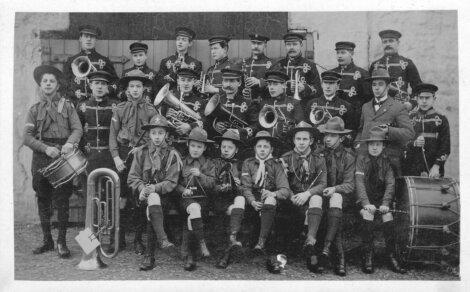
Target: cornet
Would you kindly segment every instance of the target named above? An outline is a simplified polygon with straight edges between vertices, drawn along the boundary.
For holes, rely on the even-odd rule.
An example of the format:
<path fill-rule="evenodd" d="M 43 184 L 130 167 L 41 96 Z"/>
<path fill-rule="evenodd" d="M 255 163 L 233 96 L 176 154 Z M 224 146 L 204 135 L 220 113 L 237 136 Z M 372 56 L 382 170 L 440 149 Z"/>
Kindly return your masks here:
<path fill-rule="evenodd" d="M 90 60 L 87 56 L 80 56 L 76 58 L 72 62 L 71 66 L 73 74 L 78 78 L 82 78 L 87 77 L 88 74 L 97 70 L 92 64 Z"/>
<path fill-rule="evenodd" d="M 297 71 L 295 73 L 295 90 L 293 98 L 297 100 L 301 100 L 300 96 L 299 95 L 299 91 L 298 86 L 300 79 L 300 73 L 301 72 Z"/>

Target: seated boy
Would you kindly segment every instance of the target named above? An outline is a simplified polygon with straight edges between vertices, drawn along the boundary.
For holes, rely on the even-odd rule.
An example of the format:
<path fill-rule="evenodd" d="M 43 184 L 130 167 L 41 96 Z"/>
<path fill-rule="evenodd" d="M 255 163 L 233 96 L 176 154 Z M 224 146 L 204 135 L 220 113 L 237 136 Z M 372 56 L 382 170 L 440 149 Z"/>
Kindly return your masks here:
<path fill-rule="evenodd" d="M 183 224 L 183 231 L 182 254 L 185 260 L 184 269 L 188 271 L 193 271 L 196 267 L 193 255 L 189 248 L 189 236 L 193 234 L 200 246 L 202 256 L 206 257 L 210 256 L 210 252 L 208 251 L 204 237 L 203 224 L 202 217 L 203 211 L 207 211 L 208 203 L 208 194 L 214 188 L 215 178 L 215 170 L 214 165 L 211 160 L 203 155 L 208 143 L 214 142 L 207 139 L 207 132 L 199 127 L 192 129 L 187 139 L 189 155 L 183 159 L 183 165 L 182 170 L 176 190 L 179 196 L 181 194 L 180 204 L 186 214 L 188 214 L 187 223 Z"/>
<path fill-rule="evenodd" d="M 138 148 L 134 155 L 134 159 L 128 175 L 127 183 L 132 190 L 139 195 L 139 200 L 142 204 L 147 203 L 147 247 L 144 259 L 140 266 L 140 270 L 150 270 L 154 268 L 155 259 L 154 255 L 155 251 L 155 235 L 160 245 L 163 249 L 175 246 L 168 239 L 164 230 L 163 217 L 163 208 L 167 207 L 169 203 L 169 195 L 175 188 L 177 184 L 182 163 L 178 152 L 171 146 L 167 144 L 168 133 L 171 127 L 163 116 L 157 114 L 152 117 L 149 124 L 142 126 L 142 130 L 149 131 L 149 142 L 145 145 Z"/>
<path fill-rule="evenodd" d="M 374 220 L 376 212 L 380 213 L 383 225 L 387 257 L 393 271 L 399 273 L 404 273 L 407 271 L 402 268 L 396 258 L 395 249 L 395 233 L 392 213 L 390 211 L 390 206 L 394 198 L 395 184 L 395 179 L 389 158 L 382 153 L 385 147 L 386 137 L 386 131 L 382 128 L 377 126 L 370 129 L 368 138 L 362 141 L 367 143 L 368 154 L 361 155 L 357 158 L 355 175 L 357 200 L 361 205 L 360 215 L 363 217 L 363 227 L 362 234 L 364 249 L 364 254 L 363 269 L 364 273 L 374 273 L 372 259 L 373 261 Z"/>

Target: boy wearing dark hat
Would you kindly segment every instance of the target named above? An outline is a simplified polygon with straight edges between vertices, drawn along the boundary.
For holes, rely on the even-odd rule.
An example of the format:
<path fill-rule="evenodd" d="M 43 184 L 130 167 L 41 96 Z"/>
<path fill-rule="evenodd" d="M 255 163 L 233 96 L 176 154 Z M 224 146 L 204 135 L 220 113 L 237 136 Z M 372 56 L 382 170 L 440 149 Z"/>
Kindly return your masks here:
<path fill-rule="evenodd" d="M 72 70 L 72 63 L 77 57 L 86 56 L 94 67 L 99 71 L 105 71 L 111 74 L 111 82 L 109 83 L 107 88 L 109 96 L 114 97 L 116 94 L 118 77 L 112 62 L 106 57 L 98 53 L 95 49 L 97 40 L 101 35 L 101 31 L 98 27 L 91 25 L 83 25 L 79 27 L 79 34 L 80 52 L 72 57 L 69 57 L 63 67 L 65 78 L 68 84 L 68 96 L 76 102 L 86 100 L 91 96 L 91 92 L 88 86 L 88 81 L 87 76 L 83 77 L 76 77 Z"/>
<path fill-rule="evenodd" d="M 191 47 L 196 36 L 196 33 L 192 29 L 185 27 L 178 27 L 175 29 L 176 43 L 176 52 L 175 54 L 161 60 L 160 64 L 159 75 L 160 73 L 159 88 L 160 88 L 165 84 L 170 83 L 170 88 L 173 90 L 177 83 L 177 73 L 179 69 L 184 68 L 189 68 L 195 71 L 199 77 L 202 71 L 202 63 L 198 60 L 192 57 L 188 53 L 190 47 Z"/>
<path fill-rule="evenodd" d="M 118 104 L 113 114 L 109 138 L 109 148 L 121 180 L 121 192 L 122 208 L 121 212 L 120 247 L 125 248 L 125 231 L 123 228 L 126 222 L 130 220 L 129 215 L 135 215 L 136 231 L 134 242 L 134 246 L 136 254 L 143 254 L 145 248 L 142 242 L 142 234 L 146 224 L 145 209 L 137 206 L 132 214 L 131 208 L 134 201 L 126 183 L 129 169 L 131 165 L 134 153 L 138 147 L 145 144 L 148 140 L 148 134 L 141 127 L 149 122 L 150 118 L 158 113 L 153 106 L 145 101 L 143 94 L 145 86 L 151 86 L 151 82 L 141 70 L 133 70 L 120 80 L 120 86 L 128 91 L 130 96 L 129 100 Z M 126 209 L 126 203 L 129 203 Z"/>
<path fill-rule="evenodd" d="M 130 188 L 132 188 L 142 205 L 147 205 L 147 249 L 143 260 L 140 266 L 140 270 L 150 270 L 154 268 L 155 259 L 154 255 L 155 251 L 155 243 L 158 242 L 162 249 L 173 247 L 175 246 L 169 241 L 165 232 L 163 223 L 164 217 L 163 211 L 171 204 L 169 195 L 175 188 L 177 184 L 182 164 L 179 154 L 173 147 L 167 144 L 168 134 L 172 127 L 163 116 L 158 114 L 152 117 L 149 124 L 142 126 L 142 130 L 149 131 L 149 139 L 148 143 L 138 148 L 134 155 L 134 159 L 130 168 L 127 182 Z"/>
<path fill-rule="evenodd" d="M 278 204 L 278 200 L 285 200 L 289 198 L 290 193 L 288 180 L 281 163 L 273 158 L 272 154 L 275 147 L 279 146 L 279 140 L 271 136 L 268 132 L 263 130 L 259 132 L 251 139 L 249 144 L 254 147 L 255 153 L 255 157 L 248 158 L 243 163 L 241 177 L 241 189 L 248 203 L 256 212 L 260 212 L 260 229 L 258 241 L 254 249 L 255 254 L 265 255 L 265 243 L 272 229 L 276 212 L 276 207 Z"/>
<path fill-rule="evenodd" d="M 328 202 L 327 221 L 327 228 L 322 251 L 319 258 L 319 270 L 323 269 L 327 263 L 330 252 L 331 243 L 335 241 L 337 253 L 337 258 L 335 262 L 335 273 L 341 276 L 346 276 L 346 271 L 344 253 L 342 242 L 342 223 L 343 205 L 353 201 L 354 191 L 355 155 L 351 149 L 344 147 L 342 143 L 347 135 L 352 131 L 345 128 L 344 121 L 339 117 L 333 117 L 325 124 L 319 126 L 318 129 L 324 136 L 323 140 L 325 146 L 320 152 L 320 156 L 325 157 L 327 172 L 327 184 L 322 193 L 324 200 Z"/>
<path fill-rule="evenodd" d="M 434 105 L 436 98 L 438 87 L 432 84 L 423 83 L 416 86 L 415 91 L 417 95 L 418 109 L 411 112 L 410 117 L 414 126 L 415 139 L 408 141 L 403 169 L 406 176 L 419 176 L 424 175 L 433 178 L 444 176 L 444 165 L 450 153 L 450 133 L 449 124 L 446 116 L 435 110 Z"/>
<path fill-rule="evenodd" d="M 245 199 L 240 189 L 240 165 L 235 157 L 240 147 L 245 145 L 240 139 L 239 132 L 229 129 L 221 136 L 214 137 L 214 139 L 220 146 L 220 157 L 213 160 L 215 167 L 215 189 L 213 199 L 214 208 L 217 214 L 224 213 L 230 216 L 230 234 L 229 236 L 230 244 L 224 255 L 216 265 L 219 268 L 226 268 L 231 260 L 232 255 L 239 257 L 241 249 L 241 243 L 237 239 L 237 233 L 239 232 L 244 215 L 245 205 Z"/>
<path fill-rule="evenodd" d="M 127 76 L 128 73 L 134 70 L 139 70 L 143 72 L 148 79 L 152 82 L 151 86 L 146 86 L 144 90 L 144 96 L 148 103 L 152 103 L 155 96 L 158 91 L 157 84 L 159 77 L 158 72 L 152 69 L 147 65 L 146 61 L 148 57 L 147 53 L 148 49 L 148 45 L 144 43 L 140 42 L 133 42 L 129 47 L 133 63 L 133 66 L 123 71 L 122 77 Z M 121 88 L 120 100 L 125 101 L 128 99 L 128 93 Z"/>
<path fill-rule="evenodd" d="M 258 99 L 260 101 L 261 99 L 269 97 L 265 75 L 266 71 L 272 67 L 274 61 L 265 55 L 267 47 L 267 43 L 270 39 L 266 36 L 258 34 L 249 34 L 251 45 L 251 55 L 249 58 L 243 59 L 243 63 L 245 72 L 244 73 L 246 77 L 245 82 L 245 87 L 243 91 L 244 98 Z"/>
<path fill-rule="evenodd" d="M 188 271 L 193 271 L 196 267 L 193 253 L 189 247 L 189 237 L 192 233 L 196 239 L 203 257 L 209 257 L 210 253 L 205 243 L 202 217 L 204 212 L 207 212 L 209 193 L 214 189 L 215 183 L 215 167 L 211 160 L 204 155 L 207 145 L 214 142 L 207 139 L 207 132 L 201 128 L 195 127 L 190 133 L 187 139 L 188 155 L 183 161 L 182 171 L 176 188 L 176 192 L 180 197 L 180 204 L 184 212 L 188 214 L 187 221 L 183 225 L 183 231 L 182 254 L 185 260 L 184 269 Z"/>
<path fill-rule="evenodd" d="M 287 96 L 294 96 L 296 86 L 295 77 L 296 72 L 299 72 L 300 80 L 299 84 L 297 85 L 302 107 L 306 106 L 308 102 L 313 98 L 322 96 L 322 92 L 320 76 L 315 63 L 303 57 L 302 52 L 303 41 L 306 37 L 300 33 L 289 32 L 283 36 L 284 41 L 287 53 L 287 56 L 279 61 L 274 65 L 274 68 L 279 68 L 289 76 L 290 80 L 290 85 L 287 89 Z"/>
<path fill-rule="evenodd" d="M 368 153 L 359 155 L 356 162 L 355 178 L 356 188 L 356 198 L 361 207 L 360 214 L 363 219 L 362 228 L 363 250 L 364 248 L 363 269 L 364 273 L 373 273 L 374 220 L 376 213 L 380 214 L 382 219 L 386 248 L 386 253 L 387 259 L 393 271 L 399 273 L 407 272 L 401 266 L 396 257 L 395 234 L 395 228 L 390 207 L 395 196 L 395 178 L 391 163 L 388 157 L 383 151 L 387 142 L 386 131 L 382 128 L 377 126 L 371 128 L 363 142 L 367 143 L 367 149 Z"/>
<path fill-rule="evenodd" d="M 395 87 L 391 93 L 392 97 L 398 100 L 405 101 L 414 94 L 415 87 L 422 82 L 417 67 L 411 59 L 402 56 L 398 54 L 398 50 L 400 42 L 401 33 L 395 30 L 384 30 L 379 32 L 379 34 L 384 52 L 384 56 L 372 63 L 369 70 L 370 75 L 375 70 L 381 67 L 386 69 L 389 73 L 391 77 L 395 78 L 396 82 L 393 83 Z M 417 102 L 413 96 L 412 105 L 413 109 Z M 411 87 L 411 93 L 407 90 Z"/>
<path fill-rule="evenodd" d="M 23 144 L 33 150 L 32 167 L 32 185 L 36 194 L 40 221 L 43 234 L 43 245 L 33 250 L 34 255 L 54 250 L 54 243 L 51 233 L 50 221 L 52 214 L 52 201 L 55 200 L 58 211 L 57 217 L 58 221 L 58 232 L 57 249 L 59 257 L 64 258 L 71 256 L 66 244 L 66 236 L 69 213 L 69 199 L 72 194 L 72 182 L 66 183 L 55 189 L 39 170 L 49 165 L 62 154 L 70 153 L 79 142 L 83 132 L 79 118 L 73 104 L 64 98 L 59 91 L 64 81 L 64 76 L 61 71 L 52 66 L 42 65 L 34 69 L 34 78 L 39 87 L 39 96 L 40 100 L 29 109 L 23 133 Z"/>
<path fill-rule="evenodd" d="M 204 90 L 207 93 L 212 94 L 219 93 L 223 93 L 222 86 L 222 69 L 226 68 L 227 66 L 231 66 L 227 53 L 228 53 L 230 37 L 218 35 L 214 36 L 208 39 L 211 53 L 211 56 L 215 62 L 215 64 L 209 67 L 206 74 L 206 84 Z"/>

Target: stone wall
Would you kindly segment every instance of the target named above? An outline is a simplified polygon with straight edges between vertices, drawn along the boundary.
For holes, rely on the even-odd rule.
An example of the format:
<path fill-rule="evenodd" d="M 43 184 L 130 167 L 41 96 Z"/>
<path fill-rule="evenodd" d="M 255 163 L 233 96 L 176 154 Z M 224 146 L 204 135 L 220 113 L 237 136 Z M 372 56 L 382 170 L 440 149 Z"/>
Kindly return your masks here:
<path fill-rule="evenodd" d="M 412 59 L 418 68 L 423 81 L 434 83 L 439 86 L 436 108 L 448 117 L 451 130 L 451 155 L 446 165 L 446 176 L 459 178 L 459 101 L 458 56 L 457 11 L 411 11 L 409 12 L 327 12 L 289 13 L 289 28 L 305 28 L 314 32 L 315 62 L 328 69 L 336 67 L 334 44 L 338 41 L 352 41 L 356 43 L 355 62 L 358 66 L 368 69 L 370 63 L 383 55 L 378 32 L 384 29 L 394 29 L 402 32 L 399 51 L 401 55 Z"/>

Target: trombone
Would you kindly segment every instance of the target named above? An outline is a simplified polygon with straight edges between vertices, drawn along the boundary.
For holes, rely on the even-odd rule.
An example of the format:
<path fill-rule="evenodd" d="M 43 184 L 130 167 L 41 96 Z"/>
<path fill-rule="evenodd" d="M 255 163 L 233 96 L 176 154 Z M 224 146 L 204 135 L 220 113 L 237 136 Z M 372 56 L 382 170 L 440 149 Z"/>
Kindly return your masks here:
<path fill-rule="evenodd" d="M 96 71 L 97 71 L 96 67 L 94 67 L 92 63 L 88 57 L 86 56 L 80 56 L 76 58 L 72 62 L 71 66 L 73 74 L 78 78 L 82 78 L 87 77 L 89 73 Z"/>

